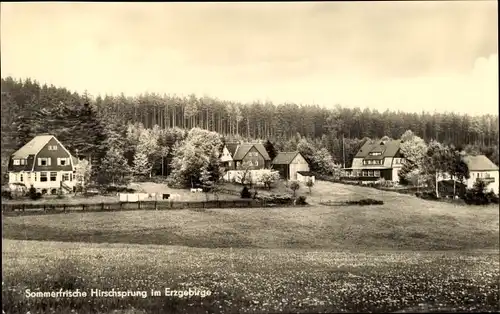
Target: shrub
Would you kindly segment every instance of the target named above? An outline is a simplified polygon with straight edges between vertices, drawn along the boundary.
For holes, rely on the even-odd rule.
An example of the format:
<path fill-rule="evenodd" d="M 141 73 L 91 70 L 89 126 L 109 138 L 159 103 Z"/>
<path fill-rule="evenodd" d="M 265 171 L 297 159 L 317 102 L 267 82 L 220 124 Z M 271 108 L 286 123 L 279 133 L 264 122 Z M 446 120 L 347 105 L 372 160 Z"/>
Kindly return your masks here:
<path fill-rule="evenodd" d="M 247 186 L 244 186 L 240 194 L 241 194 L 241 198 L 247 199 L 252 197 L 252 196 Z"/>
<path fill-rule="evenodd" d="M 464 200 L 466 204 L 471 205 L 485 205 L 489 203 L 489 200 L 486 194 L 482 193 L 477 193 L 477 191 L 471 190 L 467 190 L 467 191 L 464 196 Z"/>
<path fill-rule="evenodd" d="M 28 192 L 28 196 L 33 200 L 35 200 L 40 199 L 42 195 L 41 193 L 37 193 L 36 187 L 35 189 L 33 186 L 31 186 Z"/>
<path fill-rule="evenodd" d="M 487 193 L 486 196 L 489 202 L 490 203 L 497 204 L 499 203 L 499 199 L 498 195 L 497 195 L 492 191 L 491 191 Z"/>
<path fill-rule="evenodd" d="M 415 193 L 416 196 L 422 198 L 422 199 L 431 200 L 437 200 L 438 198 L 435 192 L 436 191 L 426 191 L 424 192 L 419 192 Z"/>
<path fill-rule="evenodd" d="M 310 179 L 306 182 L 306 186 L 307 186 L 309 190 L 309 194 L 313 193 L 312 192 L 311 189 L 314 185 L 314 181 L 313 183 L 312 179 Z"/>
<path fill-rule="evenodd" d="M 307 205 L 306 198 L 305 196 L 300 196 L 296 198 L 296 205 Z"/>
<path fill-rule="evenodd" d="M 379 200 L 371 199 L 362 199 L 358 201 L 347 201 L 346 203 L 349 205 L 359 205 L 363 206 L 370 205 L 382 205 L 384 204 L 383 201 Z"/>
<path fill-rule="evenodd" d="M 106 193 L 135 193 L 136 191 L 135 189 L 119 186 L 108 186 L 104 189 Z"/>
<path fill-rule="evenodd" d="M 1 195 L 2 198 L 12 199 L 12 195 L 11 191 L 6 190 L 2 190 Z"/>
<path fill-rule="evenodd" d="M 296 192 L 300 187 L 300 184 L 296 181 L 292 181 L 291 183 L 290 181 L 289 188 L 293 191 L 293 195 L 295 198 Z"/>

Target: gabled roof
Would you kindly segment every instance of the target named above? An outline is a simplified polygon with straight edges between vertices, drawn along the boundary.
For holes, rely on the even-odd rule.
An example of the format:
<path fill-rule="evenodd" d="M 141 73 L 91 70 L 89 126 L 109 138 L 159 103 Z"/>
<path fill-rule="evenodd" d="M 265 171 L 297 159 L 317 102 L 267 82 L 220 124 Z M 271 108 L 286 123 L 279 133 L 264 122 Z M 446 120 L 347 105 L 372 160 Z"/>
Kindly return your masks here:
<path fill-rule="evenodd" d="M 270 160 L 270 158 L 264 146 L 260 143 L 243 143 L 245 144 L 240 144 L 237 148 L 233 156 L 233 160 L 237 161 L 238 160 L 242 160 L 246 155 L 252 147 L 255 147 L 257 151 L 261 154 L 266 161 Z"/>
<path fill-rule="evenodd" d="M 383 141 L 379 140 L 377 141 L 367 141 L 361 148 L 355 156 L 355 158 L 363 158 L 368 157 L 370 152 L 379 152 L 383 154 L 378 158 L 389 157 L 394 157 L 399 150 L 402 140 L 395 140 Z"/>
<path fill-rule="evenodd" d="M 467 155 L 463 157 L 464 162 L 466 163 L 469 169 L 469 171 L 492 171 L 499 170 L 498 166 L 497 166 L 490 160 L 484 155 L 470 156 L 472 155 Z"/>
<path fill-rule="evenodd" d="M 39 135 L 37 136 L 36 136 L 22 147 L 12 154 L 12 157 L 21 159 L 26 158 L 30 155 L 35 155 L 55 136 L 51 135 Z"/>
<path fill-rule="evenodd" d="M 297 150 L 296 152 L 279 152 L 272 162 L 272 164 L 277 164 L 281 165 L 285 164 L 289 164 L 294 160 L 296 156 L 300 154 Z"/>
<path fill-rule="evenodd" d="M 231 156 L 232 157 L 233 157 L 236 151 L 239 144 L 237 143 L 228 143 L 225 145 Z"/>

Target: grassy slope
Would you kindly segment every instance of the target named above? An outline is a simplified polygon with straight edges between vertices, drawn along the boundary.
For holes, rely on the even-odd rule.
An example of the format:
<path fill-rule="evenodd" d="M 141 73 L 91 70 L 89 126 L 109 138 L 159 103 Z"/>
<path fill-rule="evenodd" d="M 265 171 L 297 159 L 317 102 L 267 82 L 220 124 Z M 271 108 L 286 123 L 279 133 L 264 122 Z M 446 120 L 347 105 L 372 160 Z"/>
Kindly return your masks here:
<path fill-rule="evenodd" d="M 143 310 L 129 313 L 170 313 L 241 312 L 295 312 L 390 311 L 405 310 L 413 312 L 436 309 L 475 310 L 498 310 L 498 252 L 465 253 L 447 252 L 372 252 L 357 253 L 304 250 L 228 249 L 205 249 L 170 246 L 46 242 L 3 240 L 2 264 L 5 283 L 2 290 L 5 311 L 12 313 L 15 305 L 24 313 L 45 307 L 54 308 L 56 313 L 69 313 L 71 309 L 78 309 L 80 313 L 110 313 L 112 309 L 134 308 Z M 174 289 L 198 288 L 211 290 L 213 295 L 204 299 L 179 299 L 174 297 L 117 299 L 113 298 L 41 299 L 28 301 L 21 295 L 25 288 L 47 291 L 60 289 L 82 289 L 86 291 L 97 287 L 101 289 L 162 290 L 167 287 Z"/>
<path fill-rule="evenodd" d="M 429 311 L 436 308 L 452 310 L 498 310 L 498 279 L 499 215 L 497 207 L 468 207 L 428 201 L 395 193 L 360 187 L 318 182 L 309 200 L 315 205 L 319 200 L 356 199 L 370 197 L 384 200 L 385 205 L 365 207 L 330 207 L 316 205 L 303 208 L 247 209 L 224 209 L 199 212 L 190 210 L 129 212 L 81 213 L 35 216 L 3 217 L 3 278 L 2 295 L 7 313 L 37 311 L 47 307 L 55 309 L 55 313 L 67 313 L 74 308 L 79 313 L 110 313 L 114 309 L 140 309 L 112 313 L 180 313 L 280 311 L 290 312 L 391 311 Z M 215 294 L 204 299 L 149 298 L 143 299 L 41 299 L 28 301 L 22 294 L 24 288 L 51 290 L 62 288 L 70 289 L 113 288 L 121 289 L 208 288 Z M 464 250 L 471 249 L 476 252 L 427 252 L 440 249 Z M 10 240 L 6 239 L 33 239 L 71 242 L 47 242 Z M 112 244 L 83 242 L 122 242 Z"/>
<path fill-rule="evenodd" d="M 89 213 L 76 213 L 52 215 L 16 217 L 3 217 L 3 238 L 20 239 L 85 242 L 110 242 L 183 245 L 197 247 L 319 248 L 338 249 L 364 249 L 368 248 L 418 250 L 499 248 L 499 212 L 496 206 L 478 207 L 460 206 L 424 200 L 391 192 L 384 192 L 362 187 L 339 185 L 328 183 L 318 183 L 311 198 L 313 203 L 321 199 L 340 199 L 370 197 L 384 200 L 385 204 L 380 206 L 366 206 L 332 207 L 316 205 L 302 208 L 246 209 L 218 209 L 201 212 L 188 210 L 168 211 L 144 211 Z"/>

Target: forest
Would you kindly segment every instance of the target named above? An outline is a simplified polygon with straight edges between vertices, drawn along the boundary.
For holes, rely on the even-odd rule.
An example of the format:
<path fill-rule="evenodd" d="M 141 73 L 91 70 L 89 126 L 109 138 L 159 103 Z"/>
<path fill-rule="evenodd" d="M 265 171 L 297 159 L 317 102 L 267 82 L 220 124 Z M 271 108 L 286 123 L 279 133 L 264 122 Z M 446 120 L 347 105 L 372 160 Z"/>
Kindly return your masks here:
<path fill-rule="evenodd" d="M 383 137 L 400 138 L 406 130 L 410 130 L 426 142 L 436 141 L 448 145 L 452 145 L 473 154 L 484 154 L 498 165 L 498 150 L 499 126 L 498 115 L 473 116 L 456 113 L 413 113 L 388 111 L 380 112 L 375 110 L 343 107 L 338 104 L 329 109 L 315 105 L 287 103 L 275 104 L 268 102 L 241 103 L 194 95 L 182 97 L 171 94 L 144 94 L 133 97 L 119 96 L 94 96 L 86 92 L 79 94 L 64 87 L 42 84 L 30 78 L 22 79 L 8 77 L 2 78 L 1 91 L 2 173 L 5 173 L 9 155 L 37 134 L 48 133 L 55 135 L 71 150 L 81 157 L 91 157 L 94 163 L 99 163 L 111 148 L 120 146 L 127 156 L 127 131 L 130 125 L 140 125 L 147 129 L 178 130 L 164 138 L 166 147 L 174 145 L 177 137 L 184 130 L 199 128 L 218 133 L 227 141 L 238 139 L 243 140 L 270 140 L 278 151 L 296 150 L 300 141 L 305 140 L 318 149 L 325 148 L 337 164 L 348 166 L 359 148 L 367 138 L 378 139 Z M 171 160 L 172 156 L 167 154 L 165 160 Z"/>

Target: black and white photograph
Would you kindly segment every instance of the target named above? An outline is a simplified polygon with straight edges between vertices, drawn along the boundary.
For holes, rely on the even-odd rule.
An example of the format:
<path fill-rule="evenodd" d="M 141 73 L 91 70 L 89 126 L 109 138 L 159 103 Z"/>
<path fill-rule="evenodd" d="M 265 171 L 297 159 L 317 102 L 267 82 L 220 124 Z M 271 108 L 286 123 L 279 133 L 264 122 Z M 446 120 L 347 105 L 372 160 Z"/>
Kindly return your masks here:
<path fill-rule="evenodd" d="M 152 2 L 1 2 L 1 111 L 2 309 L 2 314 L 297 313 L 361 313 L 500 312 L 498 3 L 492 0 L 464 1 Z"/>

